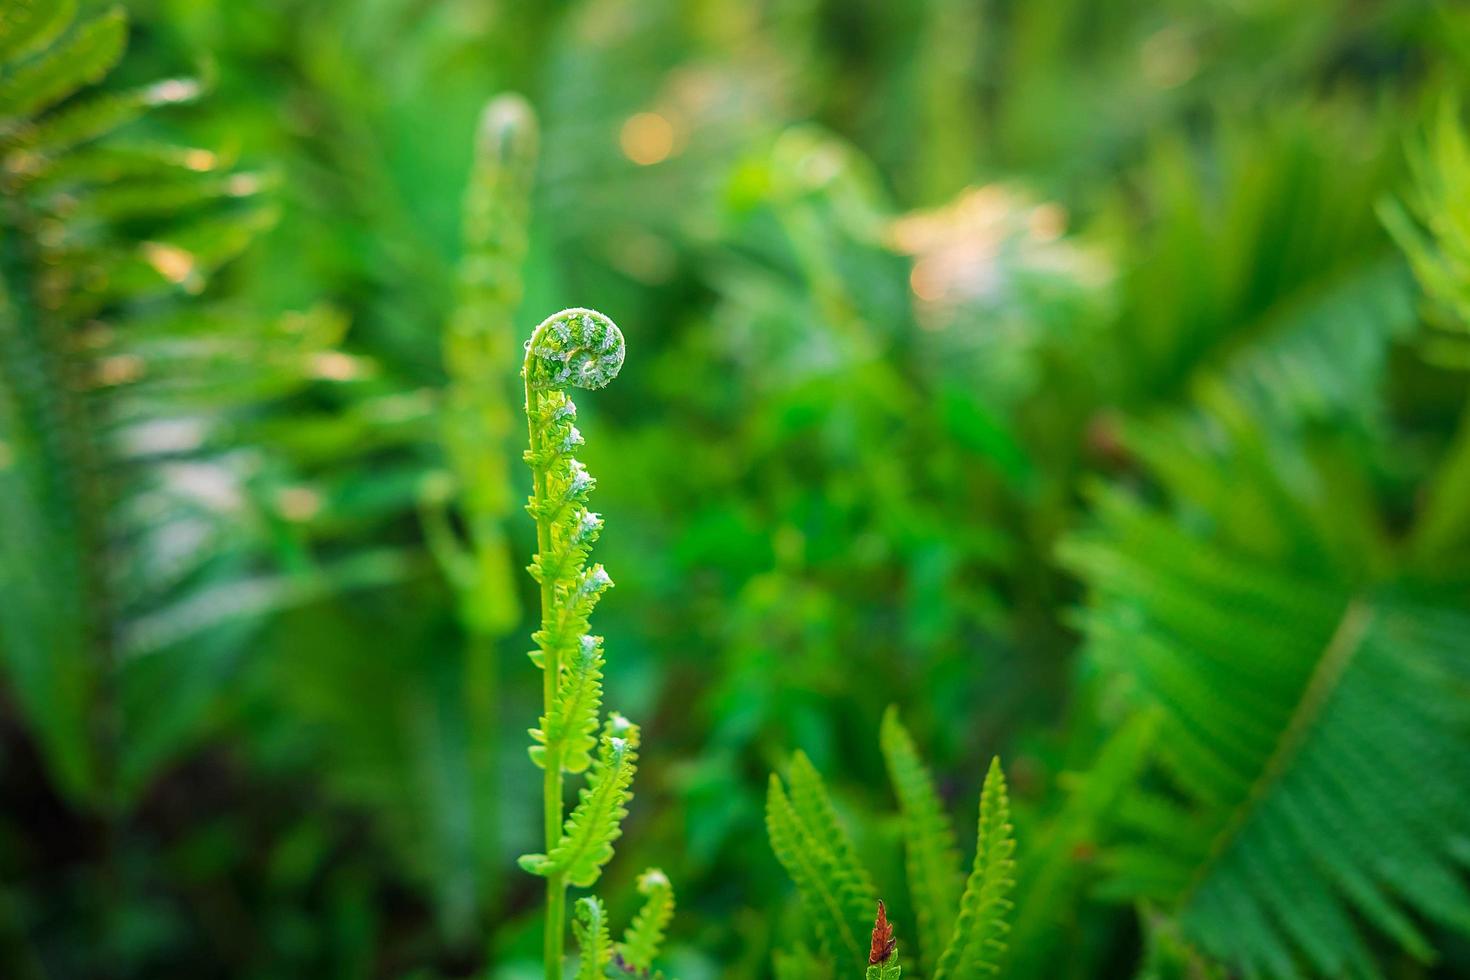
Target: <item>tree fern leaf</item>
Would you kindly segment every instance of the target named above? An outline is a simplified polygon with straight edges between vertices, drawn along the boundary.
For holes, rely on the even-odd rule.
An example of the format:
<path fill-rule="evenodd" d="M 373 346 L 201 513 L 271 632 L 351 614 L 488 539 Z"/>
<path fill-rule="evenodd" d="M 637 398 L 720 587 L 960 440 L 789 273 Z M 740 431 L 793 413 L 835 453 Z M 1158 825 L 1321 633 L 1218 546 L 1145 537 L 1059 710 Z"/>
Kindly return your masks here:
<path fill-rule="evenodd" d="M 638 892 L 646 897 L 644 904 L 629 926 L 617 948 L 617 952 L 624 964 L 636 971 L 648 971 L 659 954 L 667 927 L 674 913 L 674 893 L 668 878 L 660 869 L 650 868 L 640 875 L 637 884 Z"/>
<path fill-rule="evenodd" d="M 1470 706 L 1465 698 L 1464 653 L 1470 618 L 1453 605 L 1429 605 L 1406 586 L 1353 591 L 1345 580 L 1252 560 L 1208 545 L 1161 517 L 1111 503 L 1098 510 L 1111 538 L 1100 549 L 1111 556 L 1099 565 L 1083 559 L 1096 597 L 1112 616 L 1132 622 L 1126 633 L 1094 619 L 1087 630 L 1098 661 L 1130 679 L 1138 698 L 1165 716 L 1159 757 L 1184 793 L 1188 819 L 1176 821 L 1135 807 L 1120 810 L 1121 828 L 1139 842 L 1114 852 L 1115 892 L 1156 899 L 1175 916 L 1184 938 L 1237 971 L 1271 977 L 1311 975 L 1377 976 L 1377 955 L 1358 933 L 1366 921 L 1421 960 L 1432 953 L 1417 916 L 1470 933 L 1470 894 L 1453 845 L 1470 785 Z M 1229 704 L 1197 694 L 1230 658 L 1260 677 L 1256 690 L 1229 685 Z M 1236 721 L 1245 707 L 1277 734 L 1268 741 L 1240 739 Z M 1222 628 L 1192 610 L 1210 602 L 1248 628 L 1243 633 Z M 1228 779 L 1197 766 L 1211 758 L 1231 771 Z M 1199 749 L 1183 756 L 1178 747 L 1191 744 Z"/>
<path fill-rule="evenodd" d="M 902 724 L 895 706 L 885 712 L 880 731 L 880 743 L 894 789 L 900 804 L 908 868 L 909 890 L 918 923 L 919 946 L 926 968 L 932 972 L 951 935 L 963 884 L 954 831 L 934 788 L 932 779 L 920 758 L 911 737 Z"/>
<path fill-rule="evenodd" d="M 9 74 L 0 84 L 0 119 L 20 119 L 30 116 L 63 99 L 81 87 L 99 81 L 121 56 L 126 42 L 126 18 L 121 9 L 115 8 L 79 26 L 67 38 Z"/>
<path fill-rule="evenodd" d="M 1005 951 L 1012 903 L 1009 896 L 1014 887 L 1014 839 L 1005 780 L 998 760 L 993 758 L 981 793 L 979 823 L 974 867 L 967 881 L 951 940 L 941 956 L 933 980 L 941 980 L 998 973 L 1000 960 Z"/>
<path fill-rule="evenodd" d="M 584 896 L 576 902 L 573 924 L 573 933 L 579 949 L 579 961 L 574 980 L 604 980 L 612 955 L 612 947 L 606 913 L 601 901 L 594 896 Z"/>

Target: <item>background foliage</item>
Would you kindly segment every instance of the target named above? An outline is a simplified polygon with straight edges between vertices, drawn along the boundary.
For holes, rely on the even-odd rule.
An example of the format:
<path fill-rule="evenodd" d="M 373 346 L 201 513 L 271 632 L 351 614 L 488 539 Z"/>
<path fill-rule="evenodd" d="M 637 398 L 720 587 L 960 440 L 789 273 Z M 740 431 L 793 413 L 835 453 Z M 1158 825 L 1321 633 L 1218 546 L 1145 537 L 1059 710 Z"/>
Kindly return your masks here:
<path fill-rule="evenodd" d="M 566 305 L 604 310 L 628 336 L 625 376 L 582 408 L 606 531 L 598 551 L 618 586 L 599 607 L 609 698 L 642 726 L 641 770 L 606 894 L 637 899 L 637 873 L 657 864 L 679 894 L 665 965 L 682 978 L 766 976 L 816 946 L 764 831 L 769 772 L 814 766 L 895 920 L 906 969 L 919 975 L 917 898 L 904 888 L 904 825 L 886 780 L 879 721 L 897 702 L 960 837 L 943 854 L 973 853 L 974 803 L 991 757 L 1004 760 L 1018 847 L 1008 977 L 1206 976 L 1214 959 L 1253 975 L 1445 977 L 1470 972 L 1470 760 L 1469 157 L 1456 96 L 1470 78 L 1470 17 L 1456 5 L 1414 0 L 768 2 L 400 0 L 138 0 L 122 12 L 85 0 L 72 26 L 1 43 L 0 232 L 0 970 L 6 976 L 535 976 L 538 890 L 512 859 L 539 846 L 539 778 L 523 751 L 540 684 L 526 660 L 535 583 L 515 575 L 520 622 L 490 641 L 430 553 L 433 511 L 454 495 L 442 340 L 457 307 L 462 215 L 478 114 L 495 92 L 524 93 L 542 125 L 518 333 Z M 70 43 L 97 89 L 40 98 L 25 66 Z M 516 512 L 508 531 L 517 565 L 535 548 L 530 519 Z M 488 722 L 477 656 L 489 642 L 499 671 Z M 6 13 L 70 7 L 11 0 Z"/>

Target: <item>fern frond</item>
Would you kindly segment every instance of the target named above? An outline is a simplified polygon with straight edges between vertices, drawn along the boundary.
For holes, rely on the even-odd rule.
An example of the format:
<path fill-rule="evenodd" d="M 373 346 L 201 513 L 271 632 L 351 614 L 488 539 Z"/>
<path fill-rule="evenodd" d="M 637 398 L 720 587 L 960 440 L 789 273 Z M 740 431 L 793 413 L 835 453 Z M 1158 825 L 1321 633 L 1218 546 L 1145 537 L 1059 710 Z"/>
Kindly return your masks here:
<path fill-rule="evenodd" d="M 975 861 L 962 897 L 952 937 L 940 959 L 934 974 L 935 980 L 942 980 L 998 973 L 1000 960 L 1005 952 L 1012 903 L 1009 896 L 1014 887 L 1014 838 L 1005 779 L 998 760 L 993 758 L 981 792 Z"/>
<path fill-rule="evenodd" d="M 917 918 L 920 949 L 927 969 L 932 972 L 951 935 L 963 885 L 960 861 L 953 828 L 935 791 L 931 776 L 919 756 L 909 732 L 902 726 L 896 706 L 890 706 L 884 714 L 880 730 L 880 744 L 894 789 L 900 803 L 907 862 L 910 895 Z"/>
<path fill-rule="evenodd" d="M 598 757 L 592 767 L 587 786 L 579 791 L 579 803 L 566 820 L 560 843 L 546 855 L 533 854 L 520 857 L 521 868 L 543 877 L 562 876 L 576 887 L 590 887 L 600 875 L 602 867 L 613 857 L 613 843 L 621 834 L 621 820 L 628 814 L 625 805 L 631 794 L 630 787 L 636 768 L 639 734 L 637 726 L 613 712 L 605 726 Z"/>
<path fill-rule="evenodd" d="M 458 483 L 467 531 L 475 558 L 468 575 L 457 578 L 462 614 L 470 630 L 495 636 L 511 628 L 519 617 L 504 526 L 514 507 L 505 451 L 511 430 L 512 399 L 506 384 L 518 353 L 513 322 L 520 302 L 538 139 L 537 121 L 529 105 L 517 95 L 501 95 L 488 103 L 481 114 L 468 188 L 465 196 L 462 256 L 458 268 L 458 299 L 444 335 L 444 358 L 449 377 L 443 442 Z"/>
<path fill-rule="evenodd" d="M 584 896 L 577 901 L 573 921 L 573 933 L 579 949 L 579 962 L 574 980 L 604 980 L 613 953 L 606 913 L 601 901 L 594 896 Z"/>
<path fill-rule="evenodd" d="M 660 869 L 650 868 L 640 875 L 637 884 L 638 892 L 646 897 L 643 905 L 625 932 L 617 952 L 624 964 L 636 971 L 649 971 L 663 944 L 665 932 L 673 916 L 675 903 L 673 890 L 668 878 Z"/>
<path fill-rule="evenodd" d="M 119 8 L 72 27 L 75 3 L 11 0 L 0 11 L 0 175 L 7 218 L 0 267 L 0 442 L 18 448 L 24 461 L 0 474 L 9 532 L 0 537 L 0 656 L 60 788 L 77 802 L 94 802 L 104 779 L 119 802 L 138 792 L 208 713 L 215 690 L 198 682 L 234 647 L 220 638 L 193 653 L 188 671 L 164 668 L 164 659 L 126 657 L 161 619 L 185 621 L 198 639 L 228 609 L 252 608 L 249 601 L 220 602 L 226 579 L 251 572 L 274 544 L 237 506 L 204 508 L 170 477 L 185 469 L 207 474 L 233 496 L 238 468 L 217 433 L 230 426 L 265 424 L 260 392 L 285 395 L 313 381 L 312 362 L 334 338 L 291 344 L 294 359 L 243 356 L 220 371 L 219 347 L 257 345 L 277 324 L 191 309 L 190 329 L 211 334 L 210 345 L 189 342 L 173 303 L 155 295 L 144 320 L 122 302 L 162 291 L 200 292 L 212 270 L 254 240 L 269 209 L 218 204 L 255 192 L 261 181 L 227 172 L 212 153 L 159 147 L 130 153 L 110 136 L 151 107 L 194 97 L 199 85 L 174 79 L 120 94 L 71 95 L 102 76 L 123 51 L 126 27 Z M 207 548 L 199 551 L 162 542 L 159 530 L 183 513 Z M 116 717 L 127 735 L 103 752 L 94 744 L 97 716 Z M 191 434 L 162 458 L 141 450 L 169 427 Z M 126 568 L 122 575 L 93 575 L 87 568 Z M 196 394 L 209 389 L 207 419 Z"/>
<path fill-rule="evenodd" d="M 779 776 L 771 774 L 767 797 L 766 820 L 769 839 L 776 857 L 793 881 L 802 904 L 824 950 L 834 957 L 856 962 L 863 952 L 859 939 L 861 928 L 854 930 L 851 902 L 841 885 L 830 877 L 829 872 L 835 861 L 825 841 L 816 837 L 797 813 L 786 793 Z"/>
<path fill-rule="evenodd" d="M 876 889 L 846 830 L 839 821 L 822 778 L 805 754 L 798 750 L 793 756 L 788 774 L 788 785 L 792 809 L 811 839 L 822 842 L 818 857 L 825 876 L 841 897 L 846 917 L 855 935 L 861 936 L 869 920 L 870 910 L 876 900 Z"/>
<path fill-rule="evenodd" d="M 1119 494 L 1098 502 L 1104 533 L 1073 541 L 1066 554 L 1091 582 L 1095 601 L 1087 621 L 1091 654 L 1163 716 L 1158 757 L 1186 798 L 1139 801 L 1119 812 L 1138 843 L 1116 855 L 1114 893 L 1157 900 L 1174 915 L 1185 938 L 1234 968 L 1271 977 L 1377 974 L 1376 961 L 1357 923 L 1364 920 L 1421 960 L 1432 952 L 1416 915 L 1461 931 L 1470 930 L 1470 894 L 1456 850 L 1462 801 L 1470 795 L 1470 703 L 1462 695 L 1470 675 L 1464 655 L 1470 620 L 1456 605 L 1402 586 L 1364 589 L 1326 572 L 1269 565 L 1214 547 Z"/>

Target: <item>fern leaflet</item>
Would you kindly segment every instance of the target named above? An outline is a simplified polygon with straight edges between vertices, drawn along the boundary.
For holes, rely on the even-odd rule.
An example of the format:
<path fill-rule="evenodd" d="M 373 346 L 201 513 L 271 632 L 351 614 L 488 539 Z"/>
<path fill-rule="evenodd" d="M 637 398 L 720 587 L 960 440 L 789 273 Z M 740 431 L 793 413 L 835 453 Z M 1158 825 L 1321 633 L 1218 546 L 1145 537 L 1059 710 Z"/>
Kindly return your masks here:
<path fill-rule="evenodd" d="M 982 789 L 975 860 L 962 897 L 953 935 L 940 960 L 933 977 L 937 980 L 999 973 L 1000 958 L 1005 952 L 1012 903 L 1009 896 L 1014 887 L 1014 839 L 1005 780 L 998 760 L 993 758 Z"/>

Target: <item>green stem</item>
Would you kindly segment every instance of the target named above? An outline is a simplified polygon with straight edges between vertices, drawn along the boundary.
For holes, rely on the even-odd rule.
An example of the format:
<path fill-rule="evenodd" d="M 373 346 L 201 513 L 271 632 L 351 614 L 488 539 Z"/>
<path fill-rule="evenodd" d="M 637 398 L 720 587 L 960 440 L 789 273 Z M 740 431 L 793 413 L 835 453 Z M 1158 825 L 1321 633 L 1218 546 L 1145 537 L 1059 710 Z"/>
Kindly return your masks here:
<path fill-rule="evenodd" d="M 561 874 L 548 877 L 543 955 L 546 980 L 561 980 L 565 932 L 565 880 Z M 560 841 L 563 813 L 563 790 L 559 746 L 548 743 L 544 763 L 544 808 L 546 853 L 550 854 Z M 556 696 L 560 673 L 559 652 L 553 648 L 543 652 L 543 713 L 549 716 Z M 527 375 L 526 402 L 530 444 L 533 454 L 539 454 L 544 448 L 537 421 L 539 406 Z M 544 577 L 540 585 L 542 629 L 549 627 L 554 605 L 554 582 Z M 547 471 L 539 459 L 534 465 L 533 499 L 539 503 L 549 498 Z M 552 547 L 550 523 L 538 512 L 536 519 L 538 555 L 549 555 Z"/>

